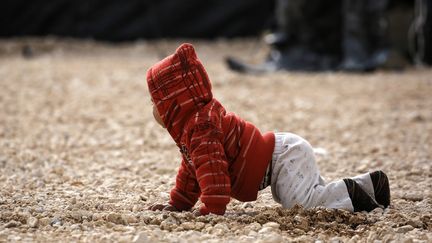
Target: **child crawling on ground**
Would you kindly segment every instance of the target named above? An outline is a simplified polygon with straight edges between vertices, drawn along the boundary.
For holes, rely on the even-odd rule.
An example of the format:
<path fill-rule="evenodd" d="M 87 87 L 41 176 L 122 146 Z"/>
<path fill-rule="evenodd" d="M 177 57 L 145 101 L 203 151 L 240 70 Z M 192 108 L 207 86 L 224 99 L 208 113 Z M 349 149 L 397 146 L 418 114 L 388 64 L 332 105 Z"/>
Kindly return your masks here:
<path fill-rule="evenodd" d="M 378 207 L 384 208 L 390 205 L 390 192 L 388 178 L 382 171 L 377 171 L 339 180 L 326 184 L 320 175 L 311 145 L 300 136 L 290 133 L 262 133 L 252 124 L 242 119 L 233 113 L 227 112 L 218 100 L 213 97 L 210 80 L 192 45 L 183 43 L 173 55 L 167 57 L 150 68 L 147 73 L 147 82 L 153 105 L 153 114 L 156 121 L 168 131 L 180 150 L 182 158 L 175 185 L 170 194 L 169 204 L 157 204 L 150 206 L 150 210 L 160 210 L 179 211 L 190 210 L 200 197 L 202 204 L 199 210 L 200 215 L 213 214 L 223 215 L 231 197 L 243 202 L 256 200 L 258 191 L 270 186 L 273 198 L 285 208 L 292 208 L 296 203 L 306 208 L 320 206 L 351 211 L 370 211 Z"/>

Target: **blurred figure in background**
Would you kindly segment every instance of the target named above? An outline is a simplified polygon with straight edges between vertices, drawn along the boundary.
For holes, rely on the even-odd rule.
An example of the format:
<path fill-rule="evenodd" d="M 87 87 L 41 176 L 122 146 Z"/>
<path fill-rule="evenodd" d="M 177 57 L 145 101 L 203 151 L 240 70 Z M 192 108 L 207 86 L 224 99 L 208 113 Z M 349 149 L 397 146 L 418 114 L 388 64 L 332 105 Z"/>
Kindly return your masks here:
<path fill-rule="evenodd" d="M 315 0 L 310 1 L 302 0 L 277 0 L 275 12 L 276 20 L 276 29 L 270 34 L 265 37 L 265 41 L 272 47 L 265 62 L 259 65 L 251 65 L 240 61 L 234 58 L 227 58 L 227 64 L 233 70 L 248 73 L 255 73 L 270 72 L 279 70 L 308 71 L 332 71 L 336 70 L 360 72 L 371 71 L 386 65 L 389 60 L 390 47 L 389 42 L 389 23 L 388 18 L 389 0 Z M 427 42 L 430 43 L 431 23 L 431 16 L 426 13 L 431 12 L 432 0 L 417 0 L 415 4 L 415 13 L 410 40 L 412 57 L 422 55 L 426 57 L 431 55 Z M 405 31 L 404 36 L 408 35 L 407 30 L 397 27 L 396 31 Z M 427 61 L 425 57 L 416 59 Z M 392 2 L 405 3 L 402 0 Z"/>
<path fill-rule="evenodd" d="M 373 70 L 386 62 L 388 55 L 387 28 L 388 25 L 385 12 L 388 5 L 388 0 L 343 0 L 343 38 L 342 42 L 343 58 L 340 69 L 350 71 L 368 71 Z"/>
<path fill-rule="evenodd" d="M 233 70 L 244 72 L 266 72 L 278 70 L 322 71 L 329 70 L 340 70 L 361 72 L 383 67 L 395 69 L 401 69 L 410 61 L 416 64 L 432 64 L 432 0 L 272 0 L 268 1 L 252 0 L 213 0 L 207 1 L 189 0 L 186 5 L 182 1 L 168 0 L 155 1 L 147 0 L 131 0 L 127 1 L 111 0 L 74 1 L 70 0 L 47 1 L 41 0 L 28 1 L 22 0 L 5 0 L 0 9 L 0 38 L 53 36 L 91 39 L 114 42 L 168 38 L 234 38 L 259 35 L 265 29 L 269 29 L 269 22 L 273 23 L 272 33 L 265 38 L 271 49 L 266 61 L 259 65 L 250 65 L 231 58 L 227 62 Z M 22 48 L 23 57 L 32 57 L 35 53 L 30 44 Z"/>
<path fill-rule="evenodd" d="M 420 65 L 426 65 L 424 64 L 432 65 L 432 0 L 415 0 L 414 18 L 410 27 L 408 36 L 409 46 L 409 52 L 412 57 L 415 64 Z"/>
<path fill-rule="evenodd" d="M 278 70 L 299 70 L 306 71 L 335 70 L 342 56 L 340 43 L 341 41 L 341 13 L 340 9 L 342 0 L 277 0 L 275 9 L 276 25 L 275 30 L 270 34 L 265 37 L 266 43 L 270 45 L 271 49 L 266 61 L 260 65 L 251 65 L 243 63 L 233 58 L 228 58 L 227 61 L 230 68 L 237 71 L 251 73 L 270 72 Z"/>

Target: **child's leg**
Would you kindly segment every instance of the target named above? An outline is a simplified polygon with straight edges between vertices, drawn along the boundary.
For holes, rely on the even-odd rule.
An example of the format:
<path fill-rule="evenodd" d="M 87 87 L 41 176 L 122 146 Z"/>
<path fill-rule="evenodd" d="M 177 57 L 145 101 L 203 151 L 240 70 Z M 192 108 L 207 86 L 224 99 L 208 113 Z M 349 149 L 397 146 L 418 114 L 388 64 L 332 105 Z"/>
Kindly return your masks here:
<path fill-rule="evenodd" d="M 378 206 L 374 199 L 374 192 L 375 184 L 371 179 L 371 174 L 365 174 L 349 179 L 339 180 L 326 184 L 320 176 L 315 160 L 312 148 L 309 143 L 299 136 L 288 133 L 276 135 L 276 144 L 273 162 L 272 183 L 272 193 L 275 200 L 281 203 L 284 207 L 289 208 L 297 204 L 301 205 L 308 208 L 312 207 L 321 206 L 332 208 L 345 209 L 351 211 L 369 211 Z M 363 190 L 364 186 L 368 191 Z"/>
<path fill-rule="evenodd" d="M 354 210 L 346 185 L 343 180 L 335 181 L 326 185 L 320 175 L 316 163 L 312 147 L 306 140 L 294 134 L 288 133 L 276 134 L 276 144 L 273 162 L 272 181 L 271 187 L 273 196 L 276 201 L 281 203 L 283 207 L 288 208 L 298 204 L 308 208 L 318 206 L 322 206 L 330 208 L 334 208 L 345 209 L 350 211 Z"/>

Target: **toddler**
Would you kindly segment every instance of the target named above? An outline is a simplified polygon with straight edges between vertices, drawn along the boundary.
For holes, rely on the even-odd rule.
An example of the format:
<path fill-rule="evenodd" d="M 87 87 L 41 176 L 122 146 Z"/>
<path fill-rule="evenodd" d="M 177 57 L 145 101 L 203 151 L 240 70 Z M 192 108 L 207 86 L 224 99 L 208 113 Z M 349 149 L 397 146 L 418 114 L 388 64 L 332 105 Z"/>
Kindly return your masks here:
<path fill-rule="evenodd" d="M 153 105 L 153 114 L 157 122 L 167 130 L 179 148 L 182 156 L 182 160 L 176 179 L 175 187 L 171 190 L 169 203 L 151 205 L 150 210 L 164 210 L 177 211 L 190 210 L 196 203 L 199 198 L 203 204 L 198 211 L 202 216 L 210 213 L 223 215 L 231 197 L 243 202 L 256 200 L 258 191 L 270 186 L 273 198 L 287 209 L 297 204 L 309 208 L 319 206 L 356 211 L 370 211 L 377 207 L 387 207 L 390 203 L 390 192 L 388 178 L 382 171 L 378 171 L 336 181 L 326 184 L 320 175 L 311 145 L 304 139 L 292 133 L 262 133 L 252 124 L 242 119 L 233 113 L 227 112 L 218 100 L 213 97 L 210 80 L 192 45 L 183 43 L 173 55 L 167 57 L 150 68 L 147 73 L 147 82 Z"/>

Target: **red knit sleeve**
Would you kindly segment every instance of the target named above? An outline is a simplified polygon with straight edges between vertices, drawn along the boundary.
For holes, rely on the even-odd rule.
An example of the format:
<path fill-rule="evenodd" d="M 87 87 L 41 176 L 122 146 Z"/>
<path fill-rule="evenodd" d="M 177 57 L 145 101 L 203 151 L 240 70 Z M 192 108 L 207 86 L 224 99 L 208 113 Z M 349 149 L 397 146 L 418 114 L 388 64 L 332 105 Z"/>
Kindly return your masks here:
<path fill-rule="evenodd" d="M 190 210 L 194 206 L 198 199 L 200 195 L 200 189 L 196 180 L 196 177 L 189 172 L 187 168 L 184 160 L 183 160 L 177 174 L 175 187 L 171 191 L 170 196 L 170 200 L 169 204 L 181 211 L 186 210 Z"/>
<path fill-rule="evenodd" d="M 225 155 L 223 146 L 220 141 L 222 135 L 221 130 L 211 124 L 208 123 L 197 126 L 191 138 L 191 158 L 194 164 L 196 172 L 196 176 L 201 192 L 201 200 L 204 204 L 200 209 L 200 213 L 204 215 L 211 213 L 222 215 L 225 213 L 226 207 L 230 200 L 231 186 L 228 170 L 228 163 Z"/>

